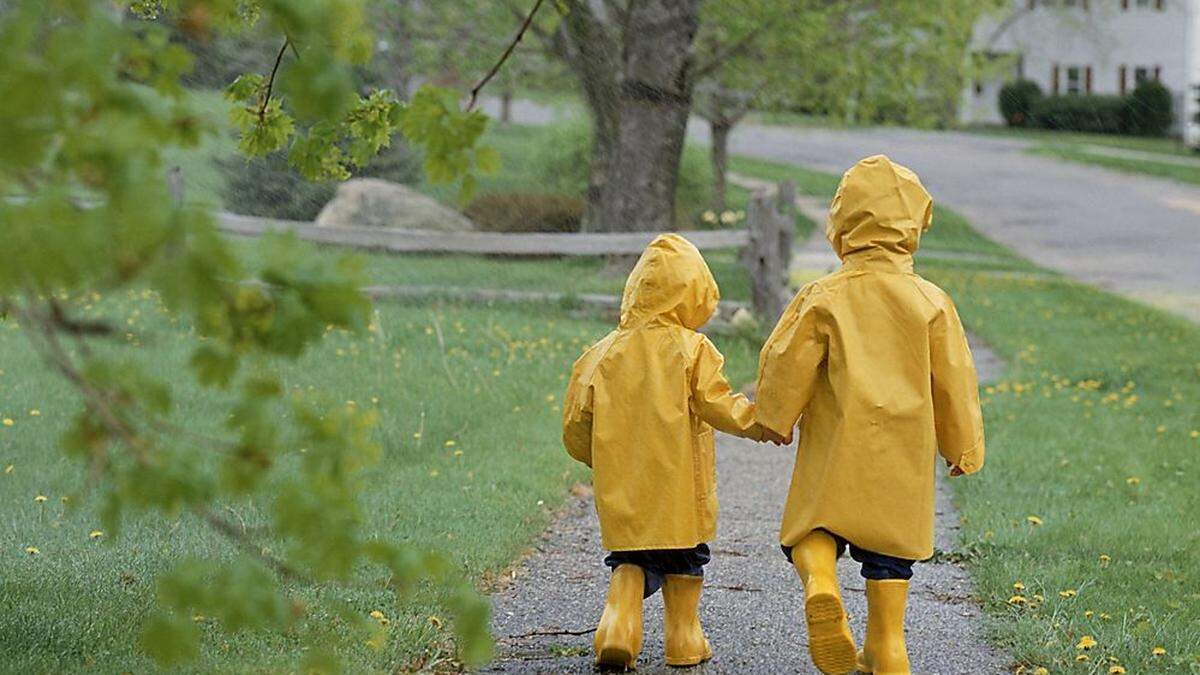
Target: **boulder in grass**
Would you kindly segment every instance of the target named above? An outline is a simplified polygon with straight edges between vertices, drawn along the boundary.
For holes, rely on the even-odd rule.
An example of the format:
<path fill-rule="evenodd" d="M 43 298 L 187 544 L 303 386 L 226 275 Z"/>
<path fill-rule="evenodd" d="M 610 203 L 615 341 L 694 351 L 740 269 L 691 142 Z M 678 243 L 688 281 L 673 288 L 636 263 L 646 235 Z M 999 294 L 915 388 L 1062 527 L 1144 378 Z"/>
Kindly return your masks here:
<path fill-rule="evenodd" d="M 320 212 L 315 222 L 318 226 L 331 227 L 362 226 L 450 232 L 464 232 L 477 230 L 474 223 L 458 212 L 407 186 L 375 178 L 356 178 L 340 184 L 335 195 Z"/>

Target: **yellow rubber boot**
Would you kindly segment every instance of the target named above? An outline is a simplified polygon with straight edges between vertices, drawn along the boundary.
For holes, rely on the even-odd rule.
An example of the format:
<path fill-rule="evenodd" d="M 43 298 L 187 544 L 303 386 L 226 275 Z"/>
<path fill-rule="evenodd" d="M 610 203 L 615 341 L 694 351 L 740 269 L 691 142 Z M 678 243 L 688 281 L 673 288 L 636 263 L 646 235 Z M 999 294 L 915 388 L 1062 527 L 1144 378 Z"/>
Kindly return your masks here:
<path fill-rule="evenodd" d="M 665 660 L 669 666 L 693 666 L 712 658 L 712 650 L 700 624 L 698 611 L 703 582 L 703 577 L 684 575 L 666 575 L 663 591 L 665 609 L 664 626 Z"/>
<path fill-rule="evenodd" d="M 856 649 L 845 611 L 836 574 L 837 546 L 832 536 L 822 531 L 813 531 L 791 550 L 793 564 L 799 575 L 805 591 L 805 613 L 807 625 L 810 656 L 815 666 L 825 674 L 844 674 L 854 670 L 856 663 Z"/>
<path fill-rule="evenodd" d="M 624 564 L 618 566 L 612 574 L 605 606 L 594 639 L 595 658 L 598 665 L 629 669 L 634 668 L 642 646 L 643 634 L 643 612 L 644 572 L 638 565 Z"/>
<path fill-rule="evenodd" d="M 867 580 L 866 585 L 868 608 L 867 628 L 864 649 L 859 653 L 857 667 L 861 672 L 879 675 L 907 675 L 911 672 L 904 638 L 904 623 L 909 582 L 905 580 Z"/>

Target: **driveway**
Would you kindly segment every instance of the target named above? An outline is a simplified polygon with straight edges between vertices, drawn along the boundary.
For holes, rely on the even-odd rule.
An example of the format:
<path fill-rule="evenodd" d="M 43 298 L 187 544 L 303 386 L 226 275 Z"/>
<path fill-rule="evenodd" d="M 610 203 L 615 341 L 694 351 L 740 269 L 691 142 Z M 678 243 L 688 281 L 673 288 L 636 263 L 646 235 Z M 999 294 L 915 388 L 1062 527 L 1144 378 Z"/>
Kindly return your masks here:
<path fill-rule="evenodd" d="M 731 135 L 732 153 L 785 162 L 838 174 L 863 157 L 881 152 L 917 171 L 937 203 L 964 214 L 979 231 L 1037 263 L 1089 283 L 1168 309 L 1200 322 L 1200 187 L 1078 164 L 1026 153 L 1027 141 L 960 133 L 888 128 L 849 129 L 845 130 L 741 125 Z M 514 120 L 527 123 L 546 123 L 559 114 L 578 114 L 520 101 L 514 107 Z M 694 120 L 689 133 L 693 141 L 708 142 L 706 125 Z"/>

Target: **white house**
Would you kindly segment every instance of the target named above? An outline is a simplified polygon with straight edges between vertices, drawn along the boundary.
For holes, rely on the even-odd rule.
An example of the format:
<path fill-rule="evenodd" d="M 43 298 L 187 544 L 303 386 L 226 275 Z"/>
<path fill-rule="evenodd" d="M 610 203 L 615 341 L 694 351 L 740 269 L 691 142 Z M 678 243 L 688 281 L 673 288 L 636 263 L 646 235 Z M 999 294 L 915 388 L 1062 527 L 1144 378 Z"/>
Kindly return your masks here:
<path fill-rule="evenodd" d="M 1158 79 L 1175 94 L 1176 131 L 1193 143 L 1200 141 L 1200 127 L 1191 121 L 1197 110 L 1195 86 L 1200 85 L 1200 0 L 1015 0 L 1009 15 L 988 17 L 975 27 L 974 48 L 975 57 L 998 65 L 1000 71 L 968 84 L 959 113 L 963 123 L 1003 123 L 996 104 L 1002 83 L 1022 77 L 1037 82 L 1046 94 L 1125 94 L 1144 78 Z"/>

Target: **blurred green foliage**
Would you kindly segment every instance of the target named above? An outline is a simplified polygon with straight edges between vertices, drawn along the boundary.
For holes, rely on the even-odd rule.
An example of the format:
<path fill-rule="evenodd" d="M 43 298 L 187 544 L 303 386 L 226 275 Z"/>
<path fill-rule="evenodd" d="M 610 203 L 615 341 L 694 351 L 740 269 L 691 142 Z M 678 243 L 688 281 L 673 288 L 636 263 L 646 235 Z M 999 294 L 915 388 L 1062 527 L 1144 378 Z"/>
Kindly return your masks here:
<path fill-rule="evenodd" d="M 241 149 L 248 157 L 286 151 L 289 164 L 309 179 L 340 178 L 365 164 L 400 132 L 421 151 L 431 180 L 456 182 L 469 194 L 474 172 L 495 169 L 495 152 L 475 146 L 487 123 L 481 113 L 461 111 L 454 93 L 425 86 L 404 104 L 387 91 L 356 92 L 351 74 L 373 48 L 362 0 L 140 0 L 126 5 L 75 0 L 14 0 L 0 16 L 0 182 L 0 227 L 7 239 L 0 257 L 0 317 L 21 326 L 47 366 L 76 388 L 80 409 L 60 445 L 87 468 L 87 489 L 100 495 L 105 530 L 115 537 L 127 512 L 190 513 L 225 537 L 245 555 L 231 562 L 199 558 L 183 562 L 158 578 L 158 610 L 143 627 L 139 644 L 163 666 L 187 661 L 200 648 L 194 613 L 216 617 L 222 629 L 264 628 L 291 632 L 310 611 L 289 599 L 294 590 L 316 582 L 377 583 L 402 591 L 423 578 L 461 589 L 447 595 L 458 629 L 461 658 L 472 663 L 488 657 L 487 606 L 440 557 L 364 536 L 358 500 L 362 471 L 381 455 L 371 432 L 375 413 L 326 401 L 317 392 L 285 392 L 273 363 L 301 356 L 332 327 L 358 331 L 368 326 L 371 306 L 359 289 L 367 281 L 357 260 L 319 258 L 290 238 L 267 238 L 253 268 L 242 264 L 201 206 L 180 204 L 169 186 L 163 152 L 198 145 L 215 131 L 181 84 L 194 59 L 172 29 L 198 42 L 252 25 L 274 40 L 276 56 L 268 73 L 243 73 L 226 90 Z M 201 338 L 186 361 L 169 373 L 143 367 L 146 348 L 108 319 L 81 317 L 79 310 L 92 296 L 136 290 L 160 302 L 176 322 Z M 171 421 L 179 378 L 191 376 L 202 387 L 229 392 L 229 407 L 214 411 L 223 426 L 216 434 L 198 434 Z M 271 506 L 265 527 L 251 532 L 224 519 L 221 501 L 255 494 Z M 326 646 L 314 640 L 306 668 L 333 669 Z M 305 448 L 297 471 L 275 471 L 284 451 Z M 219 471 L 200 470 L 216 457 Z"/>

